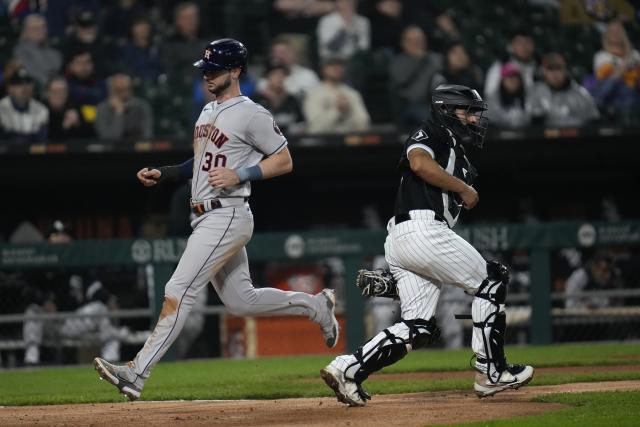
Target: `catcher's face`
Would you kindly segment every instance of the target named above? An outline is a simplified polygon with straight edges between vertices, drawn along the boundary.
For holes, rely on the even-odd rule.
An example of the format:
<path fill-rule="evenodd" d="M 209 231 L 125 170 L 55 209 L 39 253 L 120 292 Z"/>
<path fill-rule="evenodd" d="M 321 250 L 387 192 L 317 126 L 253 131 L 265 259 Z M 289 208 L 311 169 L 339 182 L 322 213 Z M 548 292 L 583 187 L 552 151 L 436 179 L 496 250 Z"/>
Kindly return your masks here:
<path fill-rule="evenodd" d="M 482 115 L 482 110 L 469 110 L 465 108 L 456 108 L 455 111 L 456 115 L 460 121 L 465 126 L 469 124 L 476 125 L 480 119 Z"/>

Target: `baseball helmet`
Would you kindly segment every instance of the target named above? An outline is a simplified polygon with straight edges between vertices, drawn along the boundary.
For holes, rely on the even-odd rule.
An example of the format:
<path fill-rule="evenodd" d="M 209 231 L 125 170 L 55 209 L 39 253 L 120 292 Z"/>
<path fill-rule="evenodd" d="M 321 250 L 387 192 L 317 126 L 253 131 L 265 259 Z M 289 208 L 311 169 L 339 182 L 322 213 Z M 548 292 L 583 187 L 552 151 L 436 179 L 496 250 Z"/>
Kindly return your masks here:
<path fill-rule="evenodd" d="M 431 105 L 433 117 L 452 130 L 465 143 L 469 143 L 478 147 L 482 147 L 488 124 L 488 119 L 482 115 L 487 109 L 487 105 L 477 91 L 467 86 L 447 84 L 438 85 L 433 91 Z M 467 113 L 472 113 L 479 118 L 475 124 L 470 123 L 464 124 L 458 117 L 455 110 L 461 108 L 466 109 Z"/>
<path fill-rule="evenodd" d="M 248 53 L 246 47 L 240 42 L 234 39 L 228 38 L 213 41 L 206 46 L 201 59 L 193 63 L 195 67 L 200 69 L 204 72 L 209 71 L 215 71 L 230 70 L 236 68 L 241 68 L 242 73 L 246 72 L 247 66 L 247 61 Z"/>

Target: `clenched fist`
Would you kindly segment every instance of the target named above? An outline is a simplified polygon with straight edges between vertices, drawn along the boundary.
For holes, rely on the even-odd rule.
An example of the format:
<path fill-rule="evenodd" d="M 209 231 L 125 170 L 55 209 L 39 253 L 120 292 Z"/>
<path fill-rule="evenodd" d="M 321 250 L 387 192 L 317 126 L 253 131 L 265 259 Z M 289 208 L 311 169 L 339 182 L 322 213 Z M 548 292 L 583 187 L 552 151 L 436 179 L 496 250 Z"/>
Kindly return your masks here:
<path fill-rule="evenodd" d="M 145 167 L 137 172 L 137 177 L 142 184 L 147 187 L 152 186 L 157 184 L 162 174 L 158 169 L 149 169 Z"/>

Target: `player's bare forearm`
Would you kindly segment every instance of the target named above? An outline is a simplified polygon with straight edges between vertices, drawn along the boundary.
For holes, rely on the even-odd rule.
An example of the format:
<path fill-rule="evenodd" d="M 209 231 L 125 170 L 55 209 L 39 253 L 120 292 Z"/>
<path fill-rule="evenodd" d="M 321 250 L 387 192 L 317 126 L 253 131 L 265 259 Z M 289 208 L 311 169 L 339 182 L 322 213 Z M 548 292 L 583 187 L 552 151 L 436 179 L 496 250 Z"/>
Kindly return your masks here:
<path fill-rule="evenodd" d="M 414 149 L 409 154 L 410 166 L 413 172 L 417 174 L 421 179 L 430 184 L 448 191 L 453 191 L 457 193 L 464 191 L 467 184 L 447 172 L 424 150 Z"/>
<path fill-rule="evenodd" d="M 463 181 L 450 174 L 446 171 L 424 150 L 414 149 L 409 154 L 410 166 L 413 172 L 426 182 L 432 185 L 447 191 L 452 191 L 459 194 L 462 199 L 464 207 L 468 209 L 472 208 L 478 203 L 479 199 L 477 191 Z"/>
<path fill-rule="evenodd" d="M 290 153 L 287 147 L 286 147 L 279 152 L 259 162 L 259 166 L 262 172 L 262 178 L 267 179 L 282 175 L 289 173 L 293 170 L 293 165 Z"/>
<path fill-rule="evenodd" d="M 247 168 L 235 170 L 224 167 L 215 167 L 210 170 L 208 180 L 209 184 L 215 188 L 225 188 L 233 186 L 245 181 L 262 180 L 271 178 L 288 173 L 292 171 L 292 159 L 286 146 L 283 150 L 261 161 L 258 165 Z"/>

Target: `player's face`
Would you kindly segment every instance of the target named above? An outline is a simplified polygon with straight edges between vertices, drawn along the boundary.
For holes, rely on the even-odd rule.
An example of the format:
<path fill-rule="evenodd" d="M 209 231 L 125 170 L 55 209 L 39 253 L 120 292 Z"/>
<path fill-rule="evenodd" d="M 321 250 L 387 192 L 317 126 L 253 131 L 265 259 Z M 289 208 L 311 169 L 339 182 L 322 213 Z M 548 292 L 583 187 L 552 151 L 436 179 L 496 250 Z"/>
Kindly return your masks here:
<path fill-rule="evenodd" d="M 469 110 L 461 108 L 457 108 L 455 111 L 456 115 L 460 121 L 465 126 L 469 124 L 476 125 L 480 119 L 483 111 L 477 110 L 478 111 Z"/>
<path fill-rule="evenodd" d="M 203 71 L 203 78 L 207 85 L 207 89 L 216 96 L 220 96 L 226 89 L 230 87 L 231 83 L 231 71 L 227 70 L 220 71 Z"/>

